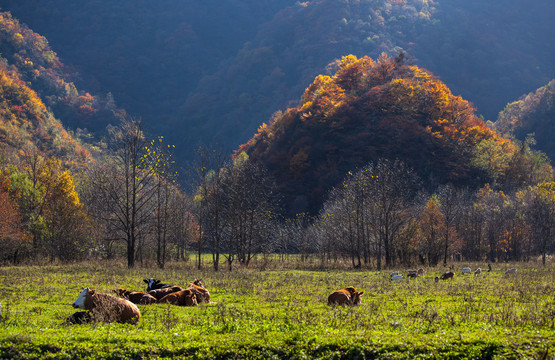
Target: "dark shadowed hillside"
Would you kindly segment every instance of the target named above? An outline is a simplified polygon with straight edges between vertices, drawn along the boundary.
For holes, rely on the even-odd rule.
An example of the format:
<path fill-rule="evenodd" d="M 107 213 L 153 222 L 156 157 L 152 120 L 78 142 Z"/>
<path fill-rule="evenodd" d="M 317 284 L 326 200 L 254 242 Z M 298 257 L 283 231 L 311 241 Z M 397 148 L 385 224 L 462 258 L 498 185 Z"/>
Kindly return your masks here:
<path fill-rule="evenodd" d="M 88 128 L 92 130 L 103 130 L 108 124 L 117 122 L 115 113 L 119 112 L 110 96 L 99 97 L 78 89 L 72 81 L 75 75 L 69 71 L 49 45 L 47 39 L 21 23 L 8 12 L 0 12 L 0 56 L 6 68 L 10 68 L 27 86 L 37 93 L 46 107 L 69 128 Z"/>
<path fill-rule="evenodd" d="M 538 149 L 546 153 L 551 159 L 555 159 L 555 80 L 551 80 L 548 84 L 536 90 L 536 91 L 523 96 L 518 100 L 507 105 L 504 110 L 500 112 L 495 126 L 500 132 L 512 134 L 518 139 L 525 140 L 528 134 L 534 134 Z"/>
<path fill-rule="evenodd" d="M 143 117 L 147 126 L 155 132 L 167 134 L 184 159 L 199 142 L 209 143 L 218 142 L 230 149 L 247 140 L 250 134 L 277 109 L 286 107 L 318 73 L 324 73 L 326 65 L 346 54 L 377 56 L 383 51 L 393 55 L 402 50 L 408 52 L 416 62 L 440 76 L 455 94 L 460 94 L 477 106 L 479 113 L 492 120 L 505 104 L 531 88 L 539 87 L 553 78 L 553 8 L 551 0 L 494 2 L 442 0 L 319 0 L 300 2 L 289 0 L 164 1 L 158 2 L 140 0 L 71 2 L 60 0 L 0 0 L 0 5 L 34 29 L 47 37 L 64 62 L 75 67 L 81 77 L 75 81 L 78 86 L 105 95 L 110 91 L 116 104 L 131 113 Z M 102 129 L 106 122 L 96 120 L 89 128 Z"/>
<path fill-rule="evenodd" d="M 470 0 L 435 0 L 436 10 L 433 24 L 427 27 L 414 38 L 415 45 L 411 52 L 418 58 L 418 63 L 437 74 L 454 92 L 471 101 L 485 118 L 494 121 L 497 117 L 497 113 L 509 102 L 531 89 L 537 88 L 549 82 L 555 75 L 555 44 L 552 39 L 555 38 L 555 8 L 552 1 L 547 0 L 533 1 L 520 0 L 492 1 Z"/>
<path fill-rule="evenodd" d="M 237 153 L 246 152 L 251 159 L 263 163 L 276 178 L 290 214 L 317 210 L 331 187 L 336 185 L 347 173 L 379 158 L 400 159 L 416 170 L 429 190 L 440 184 L 449 182 L 461 185 L 476 186 L 488 182 L 501 186 L 509 181 L 510 171 L 532 177 L 537 169 L 525 170 L 523 166 L 516 168 L 516 146 L 489 128 L 475 114 L 475 109 L 467 101 L 453 94 L 443 83 L 429 72 L 416 66 L 404 64 L 402 58 L 392 59 L 383 54 L 375 61 L 367 57 L 358 59 L 350 54 L 334 65 L 337 70 L 333 76 L 319 75 L 304 93 L 299 106 L 275 115 L 271 123 L 262 125 L 256 135 L 246 144 L 240 147 Z M 527 159 L 520 159 L 524 165 Z"/>

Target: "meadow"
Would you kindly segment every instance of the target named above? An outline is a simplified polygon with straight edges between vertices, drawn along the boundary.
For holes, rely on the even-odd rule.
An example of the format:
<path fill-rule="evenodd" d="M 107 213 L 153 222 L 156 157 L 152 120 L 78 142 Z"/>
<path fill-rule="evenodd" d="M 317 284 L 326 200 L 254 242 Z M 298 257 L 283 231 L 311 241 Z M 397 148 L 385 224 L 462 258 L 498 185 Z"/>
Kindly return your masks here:
<path fill-rule="evenodd" d="M 2 318 L 0 322 L 0 359 L 147 359 L 180 358 L 203 359 L 314 359 L 555 359 L 555 263 L 550 263 L 545 267 L 535 263 L 493 264 L 493 272 L 485 272 L 477 277 L 461 274 L 460 269 L 465 265 L 487 267 L 483 264 L 456 264 L 455 279 L 435 282 L 434 277 L 442 273 L 444 268 L 427 268 L 423 277 L 392 282 L 389 278 L 391 271 L 343 270 L 309 268 L 303 269 L 241 269 L 230 271 L 195 270 L 192 264 L 171 264 L 167 269 L 147 268 L 128 269 L 119 263 L 94 263 L 52 266 L 0 267 L 0 299 Z M 146 286 L 141 279 L 150 277 L 183 286 L 196 278 L 201 278 L 211 294 L 212 304 L 189 307 L 166 305 L 139 305 L 142 317 L 138 325 L 94 323 L 79 325 L 66 324 L 66 318 L 76 311 L 71 305 L 84 286 L 106 293 L 118 287 L 143 292 Z M 355 307 L 329 306 L 326 299 L 330 293 L 346 286 L 354 286 L 364 293 L 361 305 Z M 503 274 L 510 267 L 518 267 L 518 273 L 511 276 Z"/>

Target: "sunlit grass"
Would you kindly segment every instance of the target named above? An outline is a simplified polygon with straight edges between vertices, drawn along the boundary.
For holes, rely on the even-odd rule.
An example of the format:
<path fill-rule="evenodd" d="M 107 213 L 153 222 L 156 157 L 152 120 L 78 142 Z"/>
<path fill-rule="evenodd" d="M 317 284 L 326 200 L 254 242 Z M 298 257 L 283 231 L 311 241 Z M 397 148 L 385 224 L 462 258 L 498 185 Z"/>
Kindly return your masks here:
<path fill-rule="evenodd" d="M 444 269 L 427 269 L 423 277 L 393 282 L 389 280 L 390 271 L 286 270 L 269 270 L 241 269 L 231 272 L 196 271 L 190 266 L 173 265 L 170 269 L 130 269 L 103 263 L 45 267 L 0 267 L 0 299 L 4 319 L 0 324 L 0 357 L 33 358 L 43 353 L 54 358 L 93 358 L 101 356 L 114 358 L 192 356 L 200 358 L 233 358 L 232 354 L 258 358 L 276 357 L 302 358 L 301 354 L 311 357 L 336 358 L 355 358 L 362 353 L 368 358 L 387 355 L 392 358 L 439 357 L 463 358 L 472 357 L 528 358 L 554 352 L 555 346 L 555 270 L 552 264 L 545 268 L 531 264 L 517 264 L 518 272 L 515 276 L 504 276 L 504 270 L 510 265 L 500 265 L 478 277 L 457 273 L 454 279 L 436 283 L 433 278 Z M 195 307 L 181 307 L 162 305 L 139 306 L 143 317 L 138 325 L 106 324 L 67 325 L 64 320 L 76 310 L 70 306 L 84 285 L 105 293 L 119 287 L 143 292 L 146 286 L 141 279 L 152 276 L 182 286 L 197 278 L 201 278 L 211 294 L 212 304 Z M 326 298 L 332 291 L 350 285 L 365 292 L 361 307 L 328 307 Z"/>

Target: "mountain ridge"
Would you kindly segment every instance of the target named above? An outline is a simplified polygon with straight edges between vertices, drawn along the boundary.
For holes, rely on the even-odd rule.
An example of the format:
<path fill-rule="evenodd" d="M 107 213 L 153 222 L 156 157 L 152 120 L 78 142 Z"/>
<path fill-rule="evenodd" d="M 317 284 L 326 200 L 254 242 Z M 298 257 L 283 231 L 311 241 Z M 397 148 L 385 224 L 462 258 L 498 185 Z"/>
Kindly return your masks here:
<path fill-rule="evenodd" d="M 446 183 L 477 187 L 489 182 L 500 186 L 509 181 L 509 169 L 522 173 L 522 169 L 514 169 L 518 146 L 487 126 L 475 113 L 475 108 L 460 96 L 453 95 L 446 85 L 428 71 L 413 65 L 405 65 L 403 57 L 391 58 L 383 54 L 375 61 L 368 57 L 358 58 L 353 55 L 346 56 L 335 63 L 336 72 L 333 76 L 319 75 L 305 91 L 298 106 L 277 114 L 270 124 L 262 124 L 254 137 L 236 150 L 236 155 L 244 152 L 254 161 L 264 164 L 276 179 L 287 206 L 288 215 L 307 211 L 313 213 L 318 210 L 328 191 L 340 182 L 347 173 L 381 158 L 400 159 L 416 170 L 429 190 Z M 533 184 L 531 177 L 543 172 L 546 163 L 528 172 L 526 180 Z"/>

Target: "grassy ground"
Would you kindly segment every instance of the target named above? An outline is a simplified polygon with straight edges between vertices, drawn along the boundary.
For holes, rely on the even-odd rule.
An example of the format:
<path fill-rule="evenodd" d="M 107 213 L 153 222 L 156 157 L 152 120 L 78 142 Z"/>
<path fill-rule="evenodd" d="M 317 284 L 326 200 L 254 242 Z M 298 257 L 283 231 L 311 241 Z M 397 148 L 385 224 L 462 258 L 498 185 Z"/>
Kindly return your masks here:
<path fill-rule="evenodd" d="M 129 270 L 124 267 L 98 263 L 66 266 L 36 267 L 0 267 L 0 300 L 3 319 L 0 323 L 0 359 L 74 359 L 97 358 L 113 359 L 186 358 L 204 359 L 269 358 L 309 359 L 313 358 L 340 359 L 386 358 L 391 359 L 476 358 L 555 359 L 555 265 L 513 264 L 519 271 L 513 276 L 502 275 L 509 265 L 497 265 L 492 272 L 475 277 L 458 272 L 452 281 L 433 282 L 443 269 L 428 269 L 422 278 L 393 282 L 388 279 L 391 272 L 314 270 L 240 270 L 232 272 L 195 271 L 187 267 L 164 270 L 143 268 Z M 139 306 L 143 317 L 138 325 L 105 324 L 67 325 L 64 320 L 76 310 L 70 306 L 85 285 L 105 293 L 119 287 L 140 291 L 146 288 L 142 278 L 155 277 L 181 286 L 200 276 L 211 293 L 213 304 L 195 307 L 180 307 L 165 305 Z M 349 308 L 327 306 L 327 297 L 332 291 L 350 285 L 365 292 L 361 306 Z"/>

